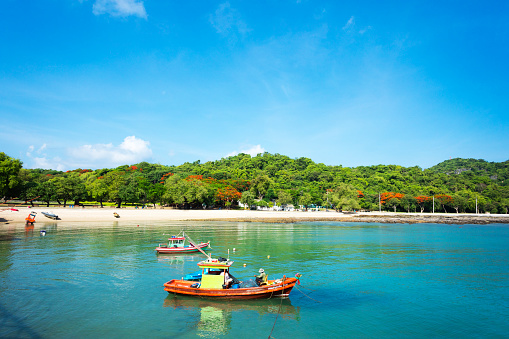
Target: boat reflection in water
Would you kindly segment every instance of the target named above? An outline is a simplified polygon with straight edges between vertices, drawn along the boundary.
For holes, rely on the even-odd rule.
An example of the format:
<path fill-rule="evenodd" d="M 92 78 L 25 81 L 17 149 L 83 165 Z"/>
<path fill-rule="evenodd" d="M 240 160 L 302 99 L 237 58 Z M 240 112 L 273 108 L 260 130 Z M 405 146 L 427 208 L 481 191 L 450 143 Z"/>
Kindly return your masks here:
<path fill-rule="evenodd" d="M 246 301 L 242 300 L 218 300 L 204 299 L 193 297 L 169 295 L 164 301 L 163 307 L 171 307 L 175 309 L 182 309 L 199 312 L 199 319 L 196 324 L 197 330 L 200 332 L 227 333 L 231 328 L 232 316 L 234 312 L 256 312 L 260 315 L 265 315 L 267 314 L 275 316 L 279 315 L 283 319 L 300 321 L 300 308 L 292 305 L 290 299 L 272 298 L 274 299 L 259 299 Z"/>
<path fill-rule="evenodd" d="M 178 255 L 172 254 L 158 254 L 155 259 L 159 262 L 165 262 L 170 264 L 171 265 L 182 265 L 182 266 L 187 262 L 192 262 L 199 261 L 201 253 L 197 253 L 195 254 Z"/>

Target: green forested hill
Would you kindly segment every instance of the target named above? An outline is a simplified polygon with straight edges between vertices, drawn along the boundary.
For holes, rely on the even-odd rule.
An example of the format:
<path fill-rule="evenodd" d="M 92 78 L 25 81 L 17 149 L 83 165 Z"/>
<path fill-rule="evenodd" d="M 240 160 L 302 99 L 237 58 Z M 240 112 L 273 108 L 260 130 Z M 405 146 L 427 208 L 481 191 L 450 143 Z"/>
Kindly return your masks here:
<path fill-rule="evenodd" d="M 471 176 L 476 176 L 487 177 L 500 184 L 508 184 L 507 179 L 509 179 L 509 161 L 497 163 L 498 162 L 488 162 L 478 159 L 470 159 L 454 158 L 456 159 L 447 160 L 436 165 L 429 169 L 438 173 L 443 173 L 453 175 L 457 175 L 466 172 L 471 172 Z"/>
<path fill-rule="evenodd" d="M 11 168 L 11 182 L 1 187 L 3 194 L 6 198 L 16 196 L 28 200 L 35 198 L 46 203 L 55 202 L 64 204 L 68 201 L 94 200 L 100 203 L 113 201 L 119 206 L 126 203 L 156 203 L 173 205 L 183 208 L 235 206 L 238 199 L 250 205 L 266 206 L 270 204 L 304 206 L 315 205 L 347 209 L 410 211 L 431 211 L 435 200 L 435 211 L 475 212 L 476 201 L 480 212 L 506 213 L 509 206 L 508 161 L 499 163 L 473 159 L 451 159 L 424 170 L 419 167 L 406 167 L 395 165 L 360 166 L 353 168 L 338 166 L 328 166 L 303 157 L 294 159 L 278 154 L 263 153 L 254 157 L 242 154 L 204 163 L 198 161 L 177 166 L 168 166 L 144 162 L 110 169 L 85 170 L 81 169 L 65 172 L 36 169 L 32 170 Z M 16 160 L 7 157 L 1 173 L 7 173 L 8 163 Z"/>

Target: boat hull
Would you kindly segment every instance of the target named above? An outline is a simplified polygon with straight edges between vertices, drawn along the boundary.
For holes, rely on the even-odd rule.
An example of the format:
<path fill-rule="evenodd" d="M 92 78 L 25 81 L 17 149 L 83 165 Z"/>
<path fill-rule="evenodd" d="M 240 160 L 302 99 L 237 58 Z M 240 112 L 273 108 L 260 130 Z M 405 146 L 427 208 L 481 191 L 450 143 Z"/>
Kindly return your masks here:
<path fill-rule="evenodd" d="M 155 250 L 159 253 L 189 253 L 198 252 L 199 250 L 198 248 L 202 249 L 208 246 L 210 244 L 208 243 L 201 243 L 195 247 L 191 247 L 193 246 L 187 247 L 157 247 Z"/>
<path fill-rule="evenodd" d="M 169 293 L 207 298 L 222 299 L 269 299 L 275 297 L 287 297 L 299 279 L 293 278 L 287 278 L 279 283 L 274 283 L 274 281 L 268 281 L 273 284 L 255 287 L 231 289 L 204 289 L 191 287 L 195 282 L 191 281 L 179 280 L 174 279 L 164 284 L 164 290 Z"/>
<path fill-rule="evenodd" d="M 54 214 L 43 212 L 41 212 L 44 216 L 51 219 L 56 220 L 58 219 L 58 216 Z"/>

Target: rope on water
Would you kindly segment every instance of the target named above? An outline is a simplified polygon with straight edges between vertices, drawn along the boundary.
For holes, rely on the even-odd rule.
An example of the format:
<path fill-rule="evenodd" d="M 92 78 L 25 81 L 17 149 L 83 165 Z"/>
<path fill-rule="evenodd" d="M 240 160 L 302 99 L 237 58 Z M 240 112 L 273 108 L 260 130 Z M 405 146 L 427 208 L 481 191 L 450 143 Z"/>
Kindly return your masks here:
<path fill-rule="evenodd" d="M 283 299 L 282 297 L 281 300 L 279 307 L 278 312 L 275 319 L 272 329 L 268 337 L 268 339 L 270 339 L 273 331 L 275 327 L 277 320 L 281 310 Z"/>
<path fill-rule="evenodd" d="M 301 285 L 300 286 L 299 284 L 300 288 L 305 288 L 303 289 L 309 290 L 314 292 L 316 290 L 308 288 Z M 297 285 L 296 286 L 297 288 Z"/>
<path fill-rule="evenodd" d="M 300 288 L 295 285 L 295 286 L 300 293 L 301 293 L 308 298 L 316 302 L 321 303 L 323 302 L 314 299 L 310 297 L 300 290 Z"/>

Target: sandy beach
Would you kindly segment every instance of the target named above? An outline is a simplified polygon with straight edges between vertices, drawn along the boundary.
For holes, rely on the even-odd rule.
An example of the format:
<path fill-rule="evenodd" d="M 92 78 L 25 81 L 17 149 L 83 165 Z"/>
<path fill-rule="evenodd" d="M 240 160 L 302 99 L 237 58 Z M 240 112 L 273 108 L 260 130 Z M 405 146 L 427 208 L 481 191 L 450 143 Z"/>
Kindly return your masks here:
<path fill-rule="evenodd" d="M 17 207 L 17 212 L 3 206 L 0 210 L 0 225 L 12 223 L 24 223 L 29 213 L 33 211 L 37 212 L 36 222 L 46 222 L 51 221 L 40 212 L 48 212 L 58 215 L 59 219 L 55 222 L 99 222 L 120 221 L 125 222 L 148 221 L 210 221 L 290 223 L 308 221 L 366 222 L 395 223 L 435 223 L 458 224 L 472 224 L 509 223 L 509 214 L 478 214 L 434 213 L 401 213 L 379 212 L 361 212 L 353 214 L 345 214 L 332 211 L 295 211 L 291 212 L 281 211 L 220 210 L 181 210 L 168 208 L 146 209 L 123 208 L 119 209 L 113 208 L 47 208 L 39 207 L 35 208 Z M 113 217 L 115 212 L 119 214 L 119 218 Z"/>

